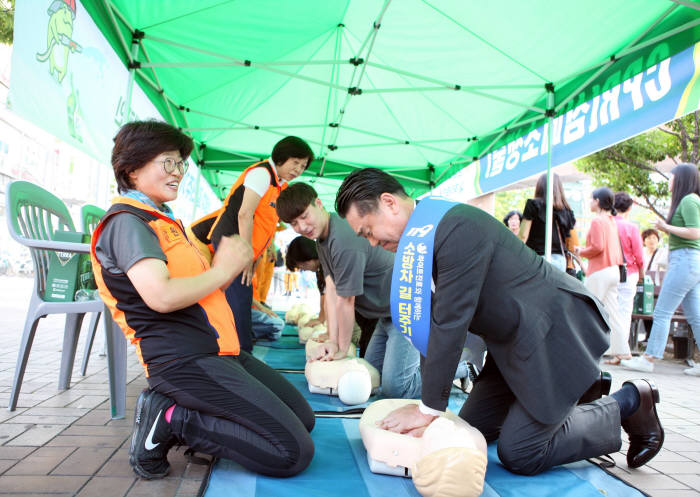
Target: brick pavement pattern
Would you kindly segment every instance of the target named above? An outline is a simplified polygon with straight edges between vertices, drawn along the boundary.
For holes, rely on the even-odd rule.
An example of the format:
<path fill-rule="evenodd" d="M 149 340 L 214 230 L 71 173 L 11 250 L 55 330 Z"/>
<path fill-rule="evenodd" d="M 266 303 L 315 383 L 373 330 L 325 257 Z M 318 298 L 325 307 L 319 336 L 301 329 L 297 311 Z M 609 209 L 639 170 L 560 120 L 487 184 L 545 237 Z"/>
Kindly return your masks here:
<path fill-rule="evenodd" d="M 65 391 L 57 391 L 63 324 L 61 316 L 51 316 L 40 321 L 28 364 L 17 410 L 11 413 L 7 409 L 19 343 L 32 283 L 31 278 L 0 276 L 0 338 L 4 346 L 0 350 L 0 436 L 0 497 L 11 495 L 101 497 L 196 497 L 207 468 L 187 462 L 183 449 L 170 451 L 171 472 L 166 478 L 156 481 L 141 480 L 132 471 L 128 463 L 128 452 L 136 398 L 147 382 L 133 350 L 128 353 L 127 418 L 112 421 L 109 416 L 108 384 L 105 358 L 99 355 L 103 340 L 101 328 L 98 333 L 86 377 L 80 377 L 79 369 L 84 337 L 80 339 L 71 388 Z M 700 379 L 681 374 L 685 365 L 679 361 L 665 360 L 657 364 L 655 373 L 644 375 L 654 380 L 660 389 L 661 401 L 658 408 L 666 434 L 664 449 L 647 465 L 635 470 L 627 468 L 625 461 L 626 441 L 621 451 L 612 455 L 618 465 L 610 471 L 653 497 L 700 497 Z M 613 392 L 627 379 L 642 377 L 638 374 L 614 366 L 604 366 L 613 376 Z"/>

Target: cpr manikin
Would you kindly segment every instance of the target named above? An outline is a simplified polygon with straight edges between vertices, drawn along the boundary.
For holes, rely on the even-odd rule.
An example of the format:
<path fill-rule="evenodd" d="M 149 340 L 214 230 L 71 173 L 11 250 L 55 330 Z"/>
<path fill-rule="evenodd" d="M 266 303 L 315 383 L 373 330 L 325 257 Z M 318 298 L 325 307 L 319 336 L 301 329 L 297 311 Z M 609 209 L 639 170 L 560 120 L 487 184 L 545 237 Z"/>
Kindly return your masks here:
<path fill-rule="evenodd" d="M 357 358 L 347 358 L 333 361 L 310 361 L 306 363 L 305 374 L 310 392 L 336 396 L 345 404 L 354 405 L 366 402 L 374 390 L 380 386 L 380 374 L 373 366 L 363 359 Z"/>
<path fill-rule="evenodd" d="M 320 347 L 323 342 L 319 341 L 313 336 L 305 343 L 305 352 L 306 360 L 308 361 L 315 356 L 316 350 Z M 356 347 L 351 345 L 348 349 L 348 357 L 352 358 L 356 356 Z"/>
<path fill-rule="evenodd" d="M 300 321 L 298 332 L 299 343 L 303 344 L 307 343 L 310 339 L 317 338 L 322 335 L 326 333 L 326 326 L 322 324 L 315 325 L 314 327 L 302 325 Z"/>
<path fill-rule="evenodd" d="M 300 318 L 305 315 L 311 315 L 311 310 L 309 306 L 305 304 L 295 304 L 286 312 L 285 317 L 285 322 L 292 324 L 297 324 Z"/>
<path fill-rule="evenodd" d="M 394 410 L 407 404 L 420 402 L 412 399 L 385 399 L 374 402 L 366 408 L 358 426 L 366 449 L 370 468 L 373 472 L 401 476 L 411 476 L 418 491 L 425 497 L 477 497 L 482 493 L 487 463 L 486 441 L 481 433 L 449 410 L 433 421 L 426 429 L 422 437 L 416 438 L 409 435 L 391 432 L 378 427 L 377 423 Z"/>

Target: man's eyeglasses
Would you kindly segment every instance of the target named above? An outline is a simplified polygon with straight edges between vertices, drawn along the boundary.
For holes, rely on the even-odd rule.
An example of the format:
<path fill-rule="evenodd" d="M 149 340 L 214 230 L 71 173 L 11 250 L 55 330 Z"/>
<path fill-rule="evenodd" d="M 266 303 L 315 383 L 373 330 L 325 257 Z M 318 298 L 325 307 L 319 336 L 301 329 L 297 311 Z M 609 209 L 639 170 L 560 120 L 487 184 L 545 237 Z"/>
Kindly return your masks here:
<path fill-rule="evenodd" d="M 163 165 L 164 171 L 168 174 L 173 174 L 177 170 L 180 175 L 184 175 L 188 168 L 188 163 L 183 160 L 176 160 L 171 158 L 167 158 L 160 161 Z"/>

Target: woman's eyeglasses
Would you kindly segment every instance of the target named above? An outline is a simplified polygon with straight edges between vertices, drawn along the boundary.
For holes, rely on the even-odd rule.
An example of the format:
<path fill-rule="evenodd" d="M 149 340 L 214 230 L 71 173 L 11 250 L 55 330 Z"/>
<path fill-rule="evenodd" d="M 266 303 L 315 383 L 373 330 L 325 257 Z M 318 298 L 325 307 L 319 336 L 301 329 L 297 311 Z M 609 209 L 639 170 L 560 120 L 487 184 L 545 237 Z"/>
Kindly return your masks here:
<path fill-rule="evenodd" d="M 176 160 L 171 158 L 167 158 L 160 161 L 163 165 L 164 171 L 168 174 L 173 174 L 177 170 L 180 175 L 184 175 L 188 168 L 188 163 L 183 160 Z"/>

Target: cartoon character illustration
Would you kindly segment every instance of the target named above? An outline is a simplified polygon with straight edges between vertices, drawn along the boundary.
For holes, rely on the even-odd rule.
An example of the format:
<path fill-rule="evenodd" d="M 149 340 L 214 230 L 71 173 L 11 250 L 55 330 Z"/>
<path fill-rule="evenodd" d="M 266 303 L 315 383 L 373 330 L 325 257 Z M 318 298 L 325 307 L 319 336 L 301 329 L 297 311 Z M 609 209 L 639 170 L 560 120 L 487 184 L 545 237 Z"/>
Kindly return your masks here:
<path fill-rule="evenodd" d="M 47 48 L 45 52 L 41 54 L 37 53 L 36 58 L 40 63 L 49 60 L 49 73 L 61 84 L 67 72 L 68 58 L 70 52 L 82 52 L 82 47 L 72 39 L 73 29 L 73 24 L 76 14 L 76 0 L 53 0 L 47 11 L 49 17 L 47 37 Z"/>
<path fill-rule="evenodd" d="M 78 141 L 82 143 L 82 115 L 79 98 L 79 92 L 75 87 L 73 81 L 73 75 L 72 72 L 70 76 L 71 88 L 71 93 L 68 95 L 66 103 L 67 119 L 68 130 L 71 136 Z"/>

